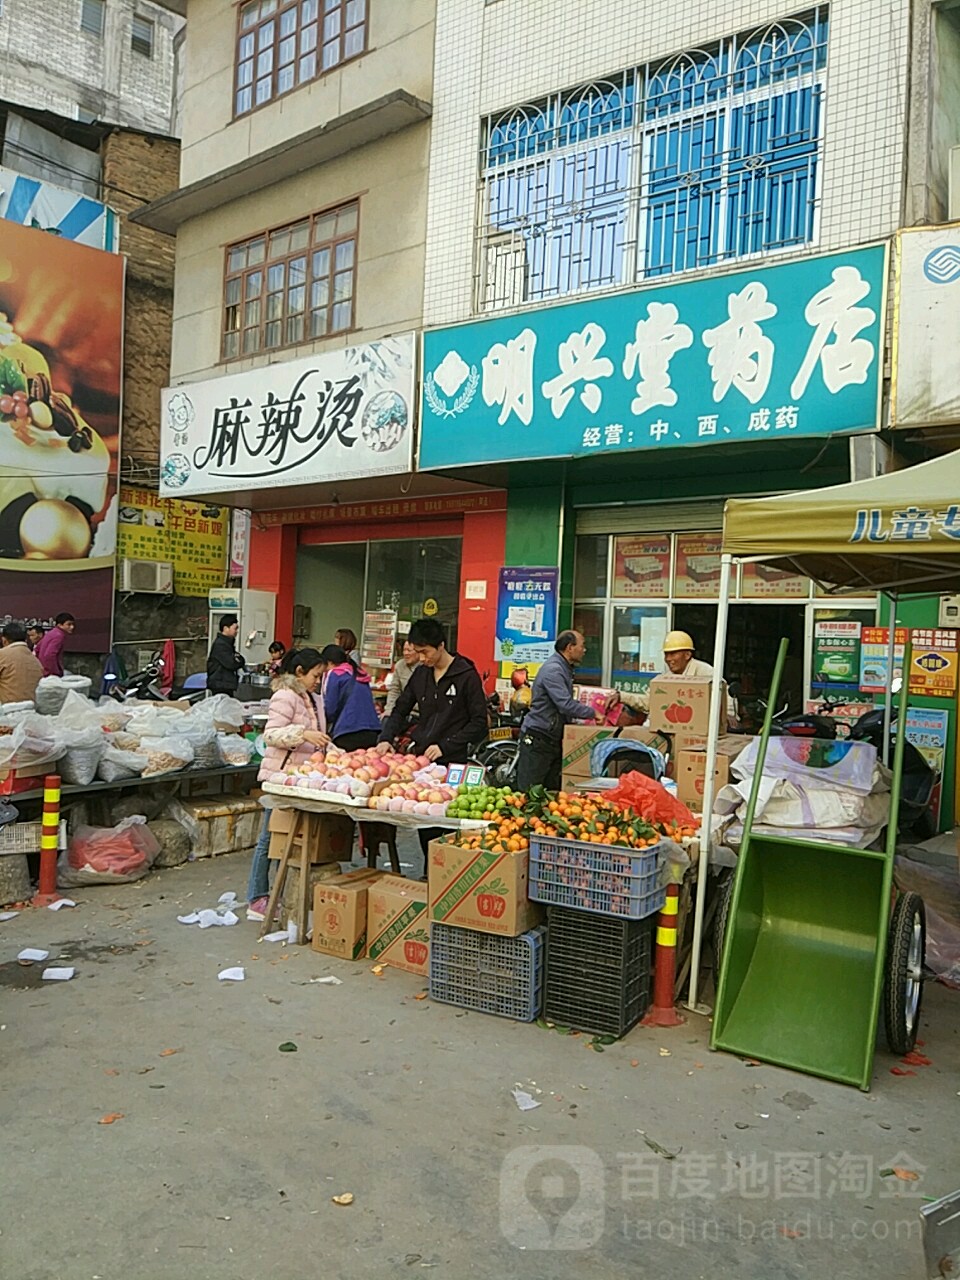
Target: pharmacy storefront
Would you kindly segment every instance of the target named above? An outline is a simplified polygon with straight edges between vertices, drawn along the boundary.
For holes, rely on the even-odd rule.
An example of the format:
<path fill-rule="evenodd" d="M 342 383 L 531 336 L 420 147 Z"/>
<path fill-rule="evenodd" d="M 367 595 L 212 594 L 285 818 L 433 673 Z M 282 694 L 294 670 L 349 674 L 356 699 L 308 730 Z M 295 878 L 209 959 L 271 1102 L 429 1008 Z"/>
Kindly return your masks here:
<path fill-rule="evenodd" d="M 509 464 L 507 539 L 509 563 L 560 567 L 561 624 L 572 621 L 588 638 L 582 681 L 637 691 L 661 668 L 663 634 L 676 626 L 692 633 L 702 656 L 712 654 L 719 583 L 719 540 L 724 500 L 731 495 L 758 495 L 849 479 L 849 436 L 877 430 L 881 389 L 887 246 L 875 245 L 719 275 L 700 277 L 424 332 L 419 468 L 467 477 Z M 726 676 L 752 697 L 765 694 L 780 637 L 791 638 L 790 693 L 796 705 L 817 695 L 829 676 L 816 668 L 817 640 L 831 624 L 874 624 L 876 600 L 825 600 L 810 579 L 745 565 L 736 585 Z"/>

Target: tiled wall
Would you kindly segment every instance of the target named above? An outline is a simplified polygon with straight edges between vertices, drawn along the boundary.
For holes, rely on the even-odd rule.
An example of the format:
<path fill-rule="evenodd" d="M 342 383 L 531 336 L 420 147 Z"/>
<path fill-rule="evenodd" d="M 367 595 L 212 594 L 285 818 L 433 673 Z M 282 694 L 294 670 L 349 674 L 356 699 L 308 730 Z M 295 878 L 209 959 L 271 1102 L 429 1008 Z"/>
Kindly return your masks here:
<path fill-rule="evenodd" d="M 477 179 L 481 116 L 651 60 L 702 46 L 723 37 L 803 12 L 804 5 L 780 0 L 587 0 L 441 0 L 437 15 L 433 126 L 431 147 L 424 318 L 428 326 L 466 320 L 472 313 Z M 836 249 L 885 237 L 899 226 L 907 97 L 906 73 L 909 41 L 909 0 L 836 0 L 831 4 L 826 97 L 826 129 L 819 250 Z"/>

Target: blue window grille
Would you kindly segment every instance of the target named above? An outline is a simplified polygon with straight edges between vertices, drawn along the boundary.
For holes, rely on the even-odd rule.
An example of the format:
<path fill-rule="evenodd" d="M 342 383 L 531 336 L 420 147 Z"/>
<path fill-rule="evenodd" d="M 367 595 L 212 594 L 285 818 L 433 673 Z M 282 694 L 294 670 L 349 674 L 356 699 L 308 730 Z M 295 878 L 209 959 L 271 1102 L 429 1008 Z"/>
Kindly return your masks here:
<path fill-rule="evenodd" d="M 815 242 L 822 158 L 828 20 L 826 5 L 800 15 L 674 58 L 486 118 L 483 131 L 477 285 L 477 309 L 492 310 L 650 279 Z"/>

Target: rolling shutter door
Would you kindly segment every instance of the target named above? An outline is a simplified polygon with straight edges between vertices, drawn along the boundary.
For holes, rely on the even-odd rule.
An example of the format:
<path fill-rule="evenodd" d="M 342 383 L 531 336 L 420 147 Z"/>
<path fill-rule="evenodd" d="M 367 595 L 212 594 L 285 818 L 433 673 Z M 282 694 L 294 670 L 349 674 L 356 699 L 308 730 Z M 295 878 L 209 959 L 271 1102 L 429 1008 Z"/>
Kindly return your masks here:
<path fill-rule="evenodd" d="M 722 529 L 724 500 L 718 500 L 684 503 L 651 503 L 634 506 L 613 506 L 578 510 L 576 520 L 576 534 L 582 535 L 666 533 L 689 531 L 718 531 Z"/>

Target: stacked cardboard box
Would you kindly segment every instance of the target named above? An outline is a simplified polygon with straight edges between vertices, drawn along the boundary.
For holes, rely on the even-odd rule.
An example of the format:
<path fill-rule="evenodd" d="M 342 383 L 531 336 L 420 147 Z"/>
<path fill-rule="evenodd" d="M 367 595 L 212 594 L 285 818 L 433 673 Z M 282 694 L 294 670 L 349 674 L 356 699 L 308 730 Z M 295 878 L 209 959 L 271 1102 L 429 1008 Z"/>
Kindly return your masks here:
<path fill-rule="evenodd" d="M 308 829 L 311 834 L 311 863 L 323 863 L 350 860 L 353 840 L 353 822 L 349 817 L 333 814 L 313 814 Z M 299 815 L 296 809 L 271 809 L 268 828 L 271 834 L 269 853 L 271 859 L 281 859 L 287 837 L 295 820 Z M 300 836 L 294 843 L 293 856 L 300 859 Z"/>
<path fill-rule="evenodd" d="M 677 796 L 692 812 L 701 812 L 706 771 L 706 745 L 692 748 L 683 746 L 677 752 L 674 762 L 674 776 L 677 783 Z M 730 779 L 730 767 L 733 761 L 752 739 L 746 735 L 728 735 L 718 739 L 716 768 L 714 773 L 716 790 L 726 785 Z"/>
<path fill-rule="evenodd" d="M 425 976 L 429 973 L 429 926 L 427 884 L 392 875 L 381 875 L 368 887 L 367 938 L 368 959 Z"/>
<path fill-rule="evenodd" d="M 431 921 L 510 937 L 514 937 L 539 924 L 543 916 L 542 908 L 528 899 L 528 851 L 502 852 L 470 849 L 435 839 L 428 848 L 429 904 Z"/>
<path fill-rule="evenodd" d="M 312 949 L 316 951 L 349 960 L 357 960 L 366 956 L 369 897 L 369 890 L 382 874 L 372 869 L 363 868 L 334 876 L 317 885 L 314 892 Z"/>

